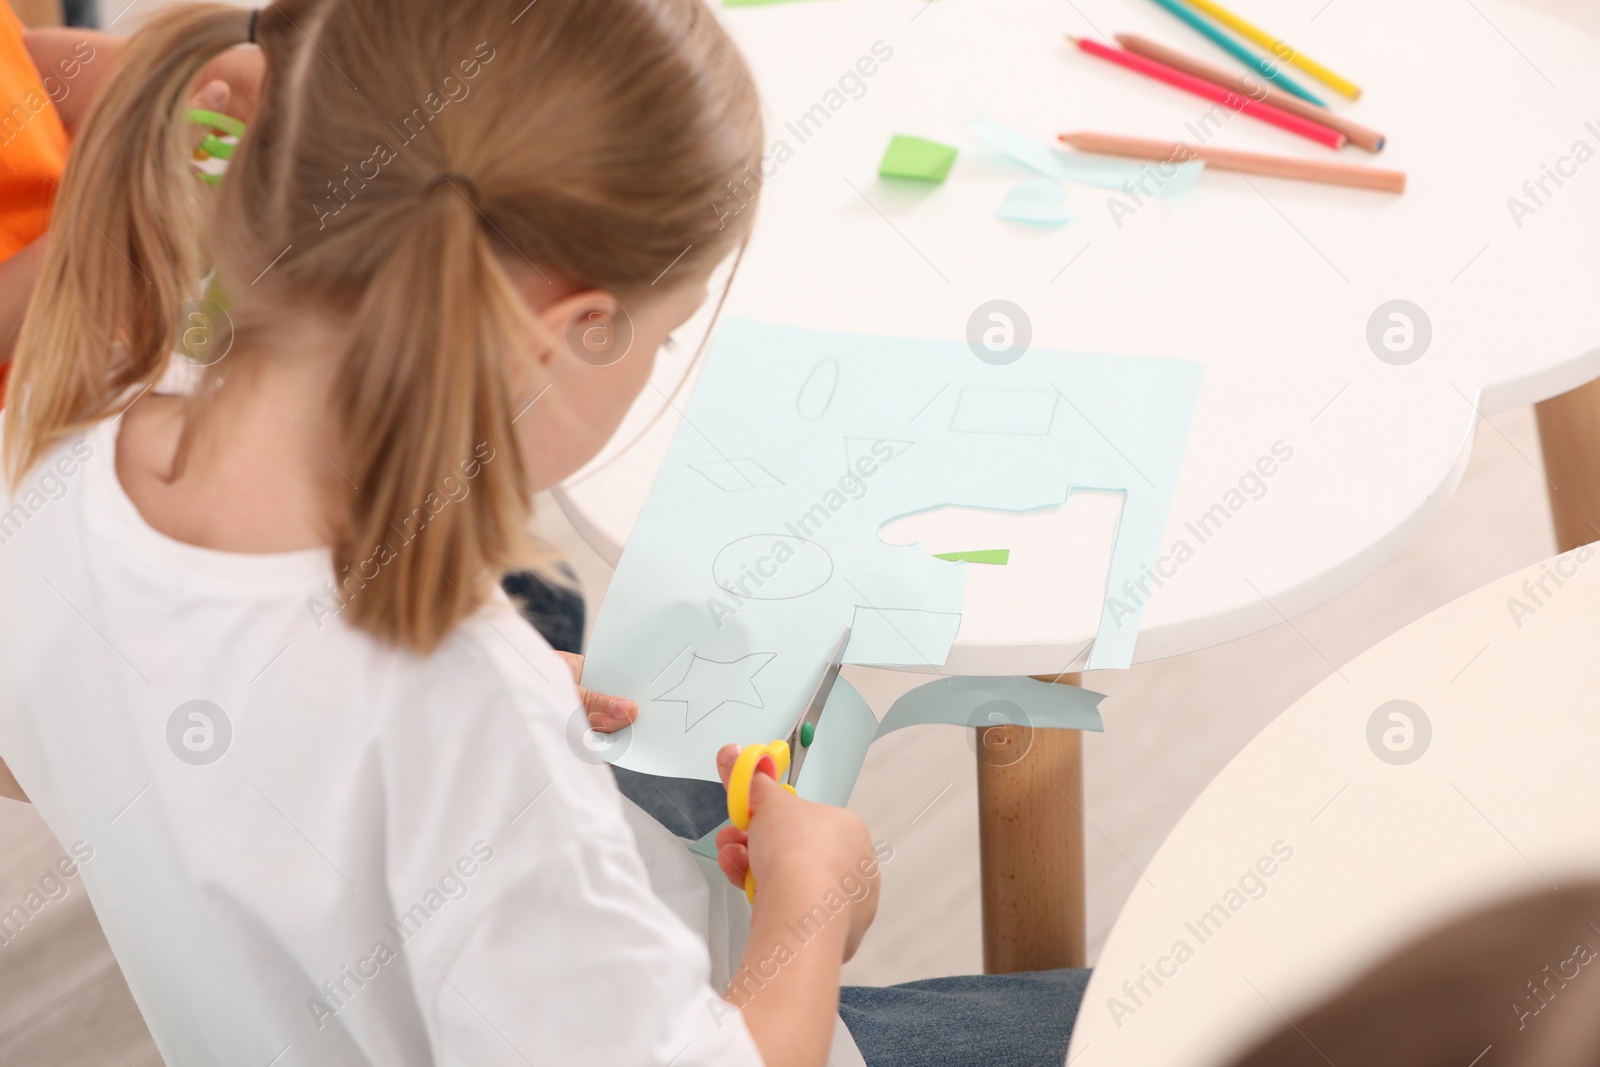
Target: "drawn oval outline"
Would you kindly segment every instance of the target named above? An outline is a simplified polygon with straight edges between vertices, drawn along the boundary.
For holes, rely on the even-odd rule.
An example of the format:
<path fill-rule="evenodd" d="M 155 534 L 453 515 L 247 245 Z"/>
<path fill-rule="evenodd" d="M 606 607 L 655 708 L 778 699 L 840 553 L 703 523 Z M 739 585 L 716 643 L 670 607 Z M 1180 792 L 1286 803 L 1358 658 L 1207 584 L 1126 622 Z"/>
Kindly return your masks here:
<path fill-rule="evenodd" d="M 818 362 L 801 385 L 796 398 L 797 414 L 809 421 L 815 421 L 823 416 L 830 407 L 839 383 L 840 371 L 838 361 L 828 358 Z"/>
<path fill-rule="evenodd" d="M 787 534 L 751 534 L 734 540 L 719 551 L 712 564 L 712 578 L 720 589 L 740 599 L 770 601 L 793 599 L 807 595 L 823 587 L 832 577 L 834 564 L 830 554 L 816 542 Z"/>

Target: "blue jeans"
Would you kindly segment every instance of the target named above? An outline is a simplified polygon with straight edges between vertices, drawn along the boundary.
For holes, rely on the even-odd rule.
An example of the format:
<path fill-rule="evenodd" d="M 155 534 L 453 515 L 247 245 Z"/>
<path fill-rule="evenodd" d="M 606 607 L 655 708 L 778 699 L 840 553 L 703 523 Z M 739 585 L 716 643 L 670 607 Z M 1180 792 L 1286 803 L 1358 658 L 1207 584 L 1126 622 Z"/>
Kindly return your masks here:
<path fill-rule="evenodd" d="M 502 577 L 502 587 L 525 620 L 537 630 L 556 651 L 575 653 L 581 652 L 586 616 L 586 608 L 582 593 L 576 589 L 566 589 L 548 583 L 532 572 L 513 572 Z M 559 565 L 576 582 L 575 575 L 564 565 Z"/>
<path fill-rule="evenodd" d="M 887 987 L 842 987 L 840 1012 L 868 1067 L 1062 1067 L 1076 1016 L 1091 971 L 1085 968 L 996 975 L 961 976 L 929 979 Z"/>

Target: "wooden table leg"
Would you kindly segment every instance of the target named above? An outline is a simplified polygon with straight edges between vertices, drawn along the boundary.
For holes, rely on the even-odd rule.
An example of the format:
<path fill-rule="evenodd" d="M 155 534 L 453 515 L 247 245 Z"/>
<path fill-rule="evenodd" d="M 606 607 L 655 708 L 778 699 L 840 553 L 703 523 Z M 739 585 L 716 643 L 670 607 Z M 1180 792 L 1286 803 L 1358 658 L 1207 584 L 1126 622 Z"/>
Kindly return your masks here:
<path fill-rule="evenodd" d="M 1540 403 L 1535 406 L 1555 528 L 1558 551 L 1563 552 L 1600 539 L 1600 379 Z"/>
<path fill-rule="evenodd" d="M 990 974 L 1085 966 L 1086 940 L 1082 738 L 1080 731 L 1003 725 L 978 730 L 978 784 L 984 968 Z M 1071 674 L 1045 679 L 1079 685 L 1080 675 Z"/>

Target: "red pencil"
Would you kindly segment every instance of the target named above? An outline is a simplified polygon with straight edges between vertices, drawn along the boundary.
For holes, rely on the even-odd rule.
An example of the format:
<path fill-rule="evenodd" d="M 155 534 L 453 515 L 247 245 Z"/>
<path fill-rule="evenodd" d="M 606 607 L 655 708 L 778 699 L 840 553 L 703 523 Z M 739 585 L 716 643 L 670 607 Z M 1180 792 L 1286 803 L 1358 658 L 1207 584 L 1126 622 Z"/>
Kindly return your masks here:
<path fill-rule="evenodd" d="M 1334 149 L 1342 148 L 1347 140 L 1342 133 L 1300 117 L 1275 106 L 1258 101 L 1149 58 L 1106 46 L 1088 39 L 1069 37 L 1080 50 L 1103 59 L 1119 64 L 1196 95 L 1224 105 L 1235 111 L 1274 125 Z"/>

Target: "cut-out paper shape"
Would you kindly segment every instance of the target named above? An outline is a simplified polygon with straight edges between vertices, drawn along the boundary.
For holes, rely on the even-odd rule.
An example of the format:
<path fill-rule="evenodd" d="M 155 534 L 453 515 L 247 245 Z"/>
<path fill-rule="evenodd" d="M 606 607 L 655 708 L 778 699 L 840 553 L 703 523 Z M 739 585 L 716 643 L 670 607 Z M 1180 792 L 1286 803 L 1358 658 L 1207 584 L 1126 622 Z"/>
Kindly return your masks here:
<path fill-rule="evenodd" d="M 982 550 L 962 551 L 934 554 L 934 558 L 955 562 L 963 562 L 990 565 L 1007 565 L 1009 560 L 1009 549 L 993 549 L 991 550 Z"/>
<path fill-rule="evenodd" d="M 901 608 L 881 608 L 857 605 L 855 612 L 849 647 L 850 662 L 868 662 L 885 666 L 925 665 L 937 661 L 942 662 L 959 629 L 961 614 Z"/>
<path fill-rule="evenodd" d="M 839 384 L 840 370 L 838 362 L 832 359 L 826 359 L 817 363 L 800 387 L 796 399 L 796 411 L 803 418 L 809 421 L 820 419 L 827 411 Z"/>
<path fill-rule="evenodd" d="M 1093 560 L 1094 580 L 1117 590 L 1155 564 L 1203 370 L 1193 362 L 1030 349 L 1026 358 L 1004 367 L 973 359 L 966 342 L 827 333 L 733 319 L 723 322 L 645 506 L 637 519 L 597 620 L 584 670 L 586 687 L 639 700 L 640 712 L 618 764 L 645 773 L 714 780 L 716 750 L 723 745 L 763 743 L 788 736 L 846 625 L 876 631 L 853 633 L 844 661 L 938 667 L 946 659 L 958 626 L 969 564 L 935 559 L 923 545 L 887 545 L 877 533 L 894 518 L 948 505 L 1018 512 L 1061 506 L 1074 487 L 1125 493 L 1109 564 Z M 719 584 L 732 560 L 716 558 L 742 539 L 777 534 L 815 543 L 832 560 L 832 575 L 811 592 L 778 601 L 739 596 Z M 763 707 L 709 702 L 708 692 L 687 711 L 684 659 L 731 663 L 754 653 L 777 654 L 754 679 Z M 1121 668 L 1131 662 L 1143 607 L 1108 602 L 1087 667 Z M 725 492 L 695 468 L 732 455 L 747 457 L 782 475 L 783 485 L 755 492 Z M 794 400 L 822 358 L 844 368 L 827 411 L 814 421 L 801 417 Z M 870 475 L 840 470 L 852 447 L 846 440 L 911 443 L 910 447 L 884 446 Z M 762 578 L 785 587 L 792 566 L 815 578 L 800 553 L 778 565 L 775 550 Z M 1003 419 L 1043 433 L 959 432 L 958 407 L 984 429 Z M 928 383 L 925 396 L 908 394 L 908 383 Z M 682 728 L 689 715 L 703 715 L 691 731 Z"/>
<path fill-rule="evenodd" d="M 1068 180 L 1097 187 L 1126 191 L 1126 185 L 1141 191 L 1147 196 L 1174 196 L 1191 189 L 1204 169 L 1203 161 L 1174 162 L 1131 161 L 1112 157 L 1073 152 L 1063 152 L 1010 129 L 985 117 L 971 123 L 969 128 L 988 148 L 1045 177 Z"/>
<path fill-rule="evenodd" d="M 754 459 L 743 458 L 730 460 L 722 459 L 694 464 L 690 467 L 697 471 L 715 486 L 725 492 L 733 493 L 756 489 L 779 487 L 784 483 Z"/>
<path fill-rule="evenodd" d="M 958 154 L 957 148 L 914 136 L 894 135 L 880 163 L 879 176 L 938 182 L 943 182 L 948 175 Z"/>
<path fill-rule="evenodd" d="M 950 427 L 952 432 L 974 434 L 1042 436 L 1050 434 L 1060 396 L 1055 391 L 965 387 L 960 392 L 959 399 Z"/>
<path fill-rule="evenodd" d="M 1055 684 L 1024 677 L 982 677 L 960 676 L 939 679 L 914 688 L 896 700 L 880 722 L 857 690 L 842 678 L 835 683 L 807 754 L 796 791 L 808 800 L 840 806 L 848 802 L 871 743 L 890 733 L 910 726 L 939 724 L 975 727 L 995 720 L 1025 725 L 1032 729 L 1071 729 L 1099 732 L 1104 729 L 1099 707 L 1105 696 L 1076 686 Z M 715 837 L 719 826 L 687 847 L 715 860 Z"/>
<path fill-rule="evenodd" d="M 707 658 L 691 653 L 686 669 L 680 679 L 670 688 L 656 696 L 655 701 L 681 703 L 686 706 L 686 732 L 725 704 L 735 704 L 758 709 L 766 706 L 752 679 L 776 657 L 776 653 L 750 653 L 728 662 Z"/>
<path fill-rule="evenodd" d="M 972 121 L 969 128 L 988 148 L 1043 176 L 1060 179 L 1067 176 L 1065 166 L 1060 154 L 1048 146 L 986 118 Z"/>
<path fill-rule="evenodd" d="M 721 550 L 712 562 L 713 577 L 717 585 L 734 596 L 749 600 L 784 600 L 806 595 L 822 588 L 833 575 L 833 562 L 826 550 L 816 542 L 789 534 L 769 533 L 739 538 Z"/>
<path fill-rule="evenodd" d="M 1029 180 L 1011 190 L 995 213 L 1001 219 L 1038 225 L 1057 225 L 1070 222 L 1074 216 L 1064 202 L 1064 191 L 1059 180 L 1041 176 Z"/>

